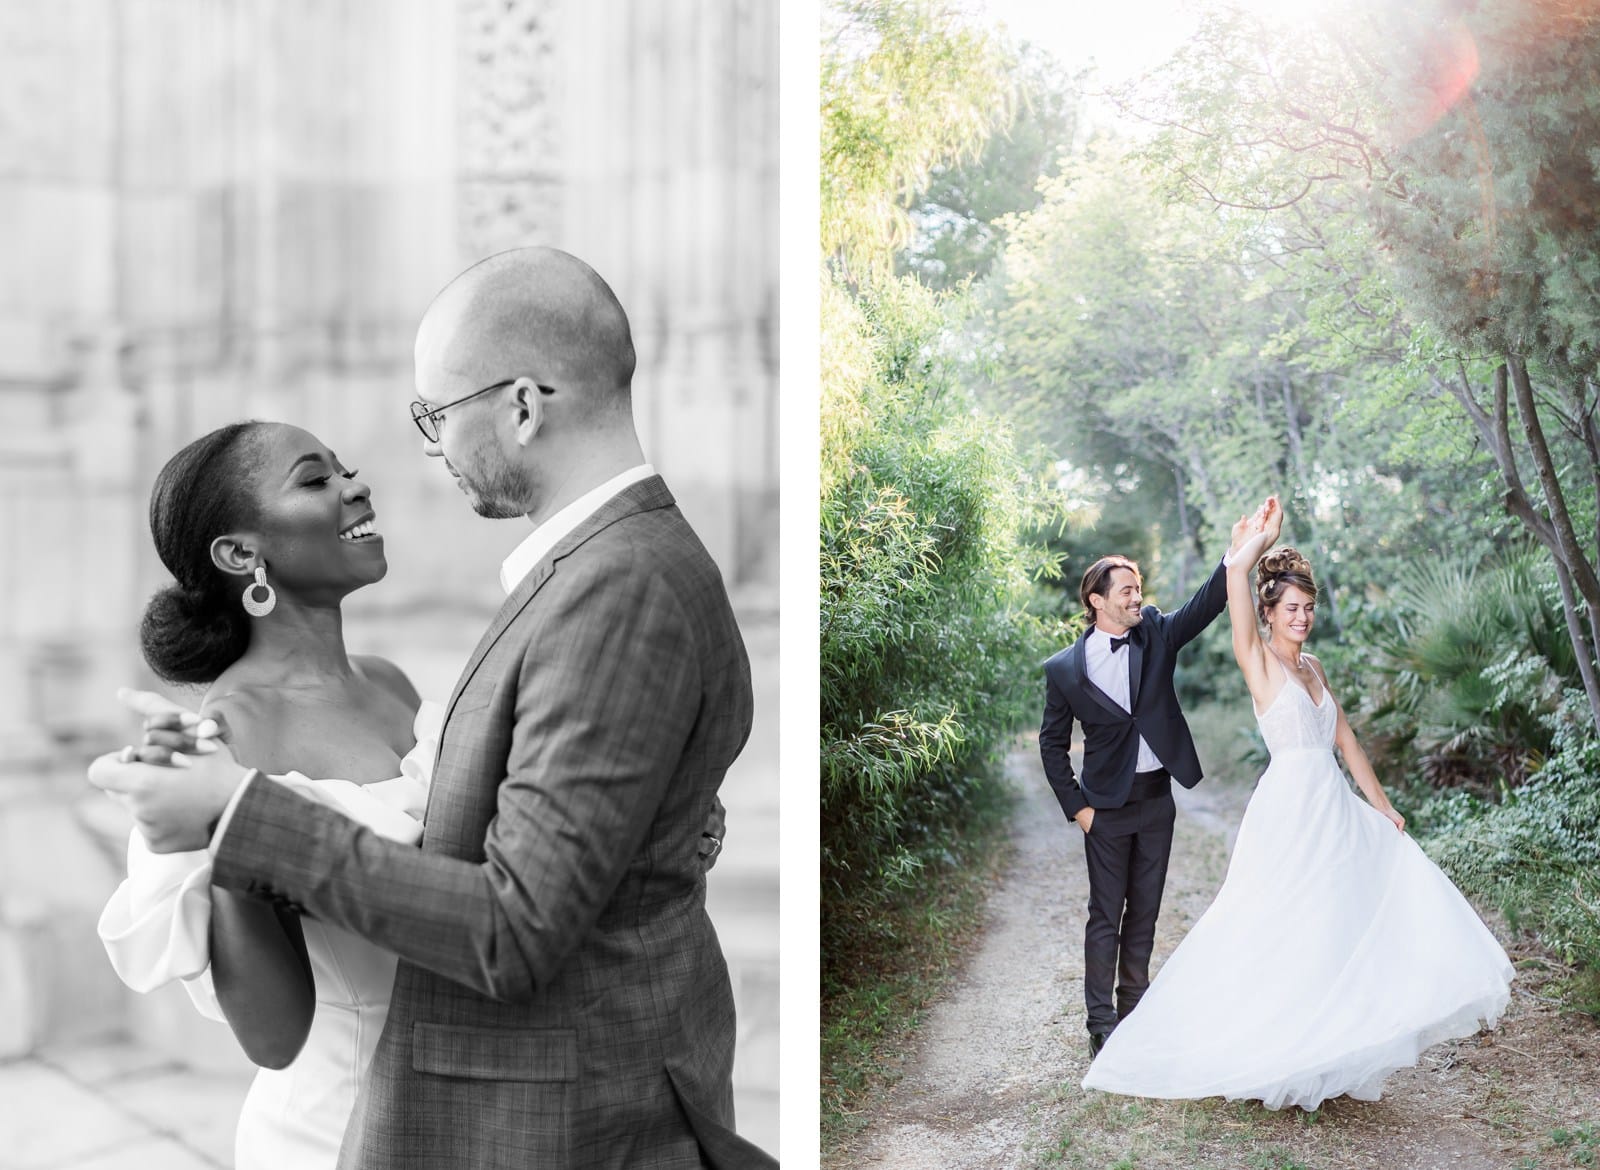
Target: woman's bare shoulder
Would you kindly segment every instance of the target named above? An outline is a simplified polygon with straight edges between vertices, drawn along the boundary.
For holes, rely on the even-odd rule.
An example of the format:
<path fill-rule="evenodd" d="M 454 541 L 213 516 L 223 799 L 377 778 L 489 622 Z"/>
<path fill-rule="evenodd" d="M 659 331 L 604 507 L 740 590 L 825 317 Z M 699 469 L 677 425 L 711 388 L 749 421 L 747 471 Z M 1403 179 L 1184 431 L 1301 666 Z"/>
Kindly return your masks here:
<path fill-rule="evenodd" d="M 370 681 L 380 686 L 404 702 L 414 710 L 420 705 L 421 699 L 414 686 L 401 668 L 388 659 L 374 655 L 351 655 L 351 663 Z"/>

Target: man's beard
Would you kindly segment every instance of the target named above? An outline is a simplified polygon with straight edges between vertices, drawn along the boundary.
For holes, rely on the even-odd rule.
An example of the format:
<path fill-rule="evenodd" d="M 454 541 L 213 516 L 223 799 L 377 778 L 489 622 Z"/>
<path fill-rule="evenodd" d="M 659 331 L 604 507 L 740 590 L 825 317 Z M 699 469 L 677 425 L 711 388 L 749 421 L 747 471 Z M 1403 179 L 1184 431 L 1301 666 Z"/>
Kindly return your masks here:
<path fill-rule="evenodd" d="M 486 518 L 513 518 L 523 516 L 531 510 L 532 488 L 524 469 L 506 460 L 496 451 L 485 447 L 478 452 L 482 474 L 469 476 L 457 468 L 462 483 L 468 490 L 469 500 L 475 512 Z"/>

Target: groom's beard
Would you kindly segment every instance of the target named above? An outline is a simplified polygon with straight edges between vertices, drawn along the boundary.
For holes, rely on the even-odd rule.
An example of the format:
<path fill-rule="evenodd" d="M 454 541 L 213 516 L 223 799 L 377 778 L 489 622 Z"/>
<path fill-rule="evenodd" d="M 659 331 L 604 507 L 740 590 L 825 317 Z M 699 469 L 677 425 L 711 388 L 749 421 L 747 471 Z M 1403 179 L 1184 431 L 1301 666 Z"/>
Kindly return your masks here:
<path fill-rule="evenodd" d="M 480 451 L 482 474 L 468 475 L 455 468 L 475 513 L 487 518 L 515 518 L 527 514 L 531 506 L 532 486 L 524 469 L 508 461 L 490 448 Z"/>

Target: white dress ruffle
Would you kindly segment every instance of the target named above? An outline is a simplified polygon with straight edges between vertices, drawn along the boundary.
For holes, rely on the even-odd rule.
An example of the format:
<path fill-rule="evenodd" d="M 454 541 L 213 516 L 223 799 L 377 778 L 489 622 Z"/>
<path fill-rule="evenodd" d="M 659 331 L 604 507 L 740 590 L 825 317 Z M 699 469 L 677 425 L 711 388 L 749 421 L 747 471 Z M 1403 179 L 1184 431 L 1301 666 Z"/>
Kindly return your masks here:
<path fill-rule="evenodd" d="M 1352 790 L 1332 753 L 1338 711 L 1330 695 L 1315 704 L 1304 689 L 1288 679 L 1259 722 L 1272 756 L 1243 816 L 1225 880 L 1214 901 L 1156 975 L 1136 1009 L 1117 1026 L 1083 1080 L 1084 1087 L 1144 1097 L 1257 1099 L 1273 1110 L 1292 1104 L 1311 1111 L 1335 1095 L 1376 1101 L 1389 1074 L 1412 1064 L 1431 1045 L 1494 1026 L 1507 1004 L 1514 970 L 1504 951 L 1462 895 L 1416 843 Z"/>
<path fill-rule="evenodd" d="M 284 1070 L 259 1069 L 244 1102 L 236 1138 L 236 1170 L 332 1169 L 363 1076 L 385 1022 L 396 963 L 393 955 L 346 931 L 303 916 L 302 923 L 316 987 L 316 1009 L 309 1036 L 299 1056 Z M 112 895 L 99 920 L 98 931 L 116 973 L 133 990 L 143 992 L 179 980 L 203 1016 L 225 1021 L 211 982 L 208 947 L 212 861 L 208 850 L 155 855 L 136 829 L 129 835 L 128 876 Z M 422 820 L 444 711 L 440 703 L 423 702 L 414 719 L 415 746 L 402 758 L 399 777 L 363 785 L 341 780 L 315 780 L 296 772 L 270 779 L 340 811 L 389 839 L 414 844 L 421 840 Z"/>

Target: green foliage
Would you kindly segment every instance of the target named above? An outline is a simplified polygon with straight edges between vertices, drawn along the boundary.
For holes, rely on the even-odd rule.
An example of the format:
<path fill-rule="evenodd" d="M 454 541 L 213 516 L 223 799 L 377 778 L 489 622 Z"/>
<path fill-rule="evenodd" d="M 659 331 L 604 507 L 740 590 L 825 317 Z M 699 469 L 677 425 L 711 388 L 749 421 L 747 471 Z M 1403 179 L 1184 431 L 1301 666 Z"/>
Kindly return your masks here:
<path fill-rule="evenodd" d="M 1590 1122 L 1584 1122 L 1571 1129 L 1557 1127 L 1549 1132 L 1547 1148 L 1553 1151 L 1559 1151 L 1566 1165 L 1581 1167 L 1594 1167 L 1600 1157 L 1600 1126 Z"/>
<path fill-rule="evenodd" d="M 1507 795 L 1504 804 L 1492 805 L 1456 791 L 1421 807 L 1412 825 L 1428 826 L 1425 848 L 1468 896 L 1500 908 L 1514 927 L 1529 930 L 1581 971 L 1571 991 L 1575 1005 L 1600 1019 L 1600 997 L 1588 972 L 1600 970 L 1600 745 L 1587 718 L 1587 703 L 1580 692 L 1569 691 L 1561 708 L 1548 719 L 1553 753 L 1530 781 Z"/>
<path fill-rule="evenodd" d="M 1394 278 L 1406 302 L 1468 351 L 1523 354 L 1567 381 L 1592 377 L 1600 354 L 1600 321 L 1592 309 L 1600 292 L 1600 173 L 1592 145 L 1600 136 L 1600 17 L 1571 7 L 1554 26 L 1549 5 L 1505 0 L 1481 5 L 1464 17 L 1441 6 L 1435 23 L 1417 28 L 1431 52 L 1425 57 L 1392 49 L 1390 99 L 1435 92 L 1456 73 L 1471 70 L 1472 89 L 1454 103 L 1424 102 L 1419 130 L 1392 153 L 1404 195 L 1374 201 L 1384 241 L 1395 261 Z"/>
<path fill-rule="evenodd" d="M 990 136 L 981 153 L 972 161 L 935 167 L 911 214 L 917 229 L 913 240 L 898 258 L 898 269 L 934 289 L 953 289 L 967 280 L 984 276 L 997 260 L 1005 241 L 1003 217 L 1038 205 L 1040 178 L 1056 174 L 1064 146 L 1071 141 L 1076 118 L 1076 101 L 1059 87 L 1052 60 L 1036 50 L 1022 49 L 1013 72 L 1018 88 L 1017 113 L 1009 125 Z"/>
<path fill-rule="evenodd" d="M 824 39 L 821 66 L 821 237 L 824 255 L 837 257 L 849 271 L 862 276 L 892 265 L 895 252 L 911 240 L 914 228 L 907 205 L 925 186 L 936 169 L 976 156 L 995 129 L 1009 122 L 1016 97 L 1006 54 L 993 39 L 965 24 L 958 9 L 937 0 L 833 0 L 824 7 Z"/>
<path fill-rule="evenodd" d="M 1012 733 L 1039 716 L 1039 662 L 1056 643 L 1054 624 L 1027 611 L 1049 560 L 1027 535 L 1051 524 L 1061 507 L 1044 466 L 1021 454 L 1005 424 L 978 411 L 965 385 L 973 370 L 955 343 L 962 302 L 891 273 L 895 254 L 911 237 L 909 206 L 934 176 L 975 157 L 993 130 L 1010 122 L 1015 89 L 1010 58 L 994 41 L 964 25 L 955 9 L 927 0 L 857 0 L 829 5 L 822 69 L 821 615 L 822 927 L 825 997 L 835 1003 L 871 990 L 876 956 L 905 943 L 898 931 L 928 942 L 931 924 L 905 917 L 962 857 L 963 842 L 996 800 L 995 763 Z"/>
<path fill-rule="evenodd" d="M 1364 732 L 1377 740 L 1375 755 L 1391 773 L 1417 772 L 1433 786 L 1468 786 L 1483 796 L 1520 783 L 1538 767 L 1552 746 L 1554 716 L 1566 688 L 1578 684 L 1577 665 L 1563 619 L 1560 598 L 1547 560 L 1524 551 L 1481 567 L 1462 558 L 1428 558 L 1400 564 L 1394 569 L 1384 603 L 1371 608 L 1364 632 L 1375 648 L 1360 705 Z"/>
<path fill-rule="evenodd" d="M 1038 664 L 1053 644 L 1050 624 L 1026 612 L 1035 577 L 1048 568 L 1042 550 L 1027 545 L 1023 534 L 1047 519 L 1053 500 L 1045 481 L 1022 462 L 1002 424 L 974 412 L 937 346 L 942 318 L 939 298 L 911 282 L 889 278 L 853 303 L 859 344 L 871 357 L 872 376 L 852 387 L 834 386 L 825 398 L 825 433 L 843 441 L 826 447 L 821 524 L 821 676 L 824 945 L 832 953 L 855 952 L 882 925 L 882 906 L 947 851 L 969 804 L 989 781 L 989 765 L 1010 734 L 1039 714 Z M 826 426 L 830 410 L 871 422 L 851 427 Z"/>

